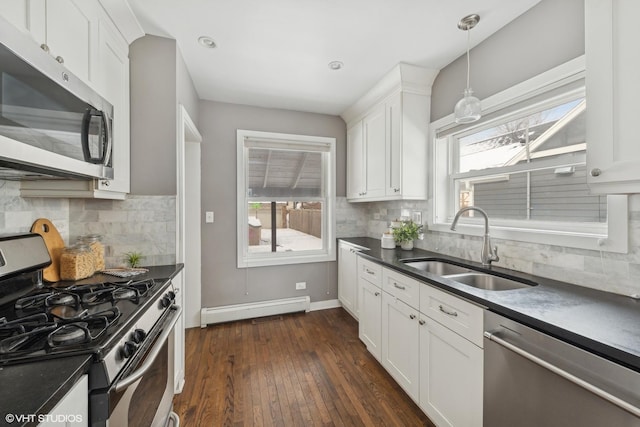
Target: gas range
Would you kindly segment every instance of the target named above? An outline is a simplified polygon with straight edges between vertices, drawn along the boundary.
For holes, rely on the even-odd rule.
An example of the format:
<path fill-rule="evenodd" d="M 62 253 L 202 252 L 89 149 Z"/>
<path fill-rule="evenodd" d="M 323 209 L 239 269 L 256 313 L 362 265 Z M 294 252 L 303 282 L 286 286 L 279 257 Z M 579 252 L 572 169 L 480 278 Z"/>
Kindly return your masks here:
<path fill-rule="evenodd" d="M 0 366 L 45 361 L 50 359 L 89 354 L 93 357 L 88 371 L 90 420 L 92 426 L 116 426 L 139 425 L 164 426 L 169 415 L 173 393 L 172 362 L 172 339 L 174 326 L 182 310 L 174 304 L 176 296 L 170 279 L 118 280 L 102 281 L 90 278 L 77 282 L 42 283 L 42 269 L 51 263 L 43 238 L 35 234 L 0 237 Z M 137 407 L 140 399 L 155 399 L 157 413 L 138 413 L 130 407 Z M 159 388 L 158 380 L 165 384 Z"/>
<path fill-rule="evenodd" d="M 112 342 L 120 336 L 129 323 L 145 310 L 147 303 L 167 288 L 168 280 L 145 279 L 136 281 L 91 283 L 79 285 L 56 285 L 37 287 L 14 301 L 0 307 L 0 364 L 10 364 L 70 355 L 92 353 L 98 359 L 103 358 L 112 347 Z M 168 298 L 172 299 L 176 296 L 167 290 Z"/>

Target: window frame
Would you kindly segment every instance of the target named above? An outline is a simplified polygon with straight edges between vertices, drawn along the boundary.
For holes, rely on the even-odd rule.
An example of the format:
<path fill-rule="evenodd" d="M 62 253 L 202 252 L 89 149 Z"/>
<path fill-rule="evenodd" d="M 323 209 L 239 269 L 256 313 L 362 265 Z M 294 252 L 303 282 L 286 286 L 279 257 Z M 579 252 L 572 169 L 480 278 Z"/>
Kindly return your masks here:
<path fill-rule="evenodd" d="M 548 105 L 560 99 L 574 96 L 585 89 L 570 89 L 554 95 L 553 90 L 578 82 L 585 77 L 585 55 L 577 58 L 481 101 L 484 116 L 491 114 L 497 117 L 462 127 L 455 123 L 453 113 L 430 124 L 430 156 L 432 169 L 431 192 L 432 213 L 427 220 L 430 230 L 448 233 L 456 233 L 449 229 L 455 214 L 456 198 L 454 194 L 453 178 L 451 174 L 454 160 L 450 154 L 450 146 L 452 138 L 461 136 L 481 127 L 508 117 L 512 117 L 520 111 L 538 106 Z M 556 221 L 522 220 L 491 218 L 491 235 L 496 238 L 540 244 L 555 245 L 574 248 L 622 253 L 628 253 L 628 199 L 626 195 L 608 195 L 607 200 L 607 222 L 602 224 L 594 223 L 576 223 Z M 457 225 L 457 232 L 464 234 L 482 235 L 484 225 L 480 218 L 466 218 Z M 529 104 L 514 111 L 514 107 L 521 103 Z M 486 176 L 502 175 L 500 170 Z M 551 94 L 547 99 L 543 94 Z M 543 100 L 535 100 L 542 96 Z"/>
<path fill-rule="evenodd" d="M 336 227 L 335 211 L 336 177 L 336 138 L 330 137 L 312 136 L 237 129 L 237 191 L 236 195 L 237 205 L 237 267 L 242 268 L 335 261 L 336 255 L 335 231 Z M 267 142 L 271 141 L 276 145 L 291 143 L 298 145 L 307 145 L 311 147 L 328 146 L 328 159 L 323 158 L 323 183 L 324 195 L 319 197 L 295 197 L 296 201 L 304 201 L 309 200 L 322 201 L 323 205 L 322 218 L 322 249 L 318 250 L 283 252 L 271 252 L 249 253 L 249 236 L 247 219 L 249 215 L 249 199 L 260 199 L 264 202 L 272 202 L 271 197 L 256 198 L 247 196 L 247 171 L 245 167 L 247 162 L 248 148 L 244 146 L 247 139 L 258 140 Z"/>

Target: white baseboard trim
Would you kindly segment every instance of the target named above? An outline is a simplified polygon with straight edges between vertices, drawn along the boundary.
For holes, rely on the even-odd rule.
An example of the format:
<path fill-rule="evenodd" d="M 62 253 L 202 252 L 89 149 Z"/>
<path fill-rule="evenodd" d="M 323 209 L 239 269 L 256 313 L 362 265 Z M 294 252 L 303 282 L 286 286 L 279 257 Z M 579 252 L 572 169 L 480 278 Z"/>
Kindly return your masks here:
<path fill-rule="evenodd" d="M 343 307 L 338 299 L 334 299 L 332 300 L 326 300 L 314 302 L 311 303 L 309 311 L 314 311 L 328 309 Z"/>
<path fill-rule="evenodd" d="M 200 326 L 203 328 L 210 324 L 275 315 L 280 314 L 304 311 L 306 312 L 310 310 L 310 296 L 298 297 L 275 300 L 225 306 L 219 307 L 201 309 L 201 319 Z"/>

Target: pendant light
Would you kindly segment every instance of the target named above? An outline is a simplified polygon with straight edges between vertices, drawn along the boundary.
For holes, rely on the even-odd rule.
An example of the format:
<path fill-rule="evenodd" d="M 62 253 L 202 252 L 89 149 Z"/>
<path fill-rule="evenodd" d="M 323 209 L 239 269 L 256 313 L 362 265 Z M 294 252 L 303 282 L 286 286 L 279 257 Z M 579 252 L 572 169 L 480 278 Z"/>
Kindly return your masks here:
<path fill-rule="evenodd" d="M 473 92 L 469 85 L 470 73 L 470 58 L 469 54 L 470 44 L 470 30 L 476 26 L 480 19 L 480 15 L 475 14 L 474 14 L 463 17 L 458 24 L 458 28 L 467 32 L 467 84 L 464 93 L 464 97 L 456 103 L 454 111 L 455 121 L 457 123 L 465 124 L 474 122 L 480 119 L 481 115 L 481 107 L 480 100 L 472 95 Z"/>

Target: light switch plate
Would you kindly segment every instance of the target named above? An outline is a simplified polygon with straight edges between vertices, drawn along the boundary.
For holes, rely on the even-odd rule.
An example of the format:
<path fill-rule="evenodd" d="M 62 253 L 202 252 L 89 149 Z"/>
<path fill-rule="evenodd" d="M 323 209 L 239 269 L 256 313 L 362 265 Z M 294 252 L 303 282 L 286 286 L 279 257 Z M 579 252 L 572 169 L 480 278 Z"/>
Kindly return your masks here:
<path fill-rule="evenodd" d="M 205 220 L 206 223 L 213 223 L 214 221 L 214 212 L 212 211 L 206 211 Z"/>

